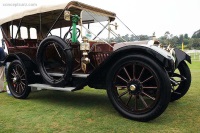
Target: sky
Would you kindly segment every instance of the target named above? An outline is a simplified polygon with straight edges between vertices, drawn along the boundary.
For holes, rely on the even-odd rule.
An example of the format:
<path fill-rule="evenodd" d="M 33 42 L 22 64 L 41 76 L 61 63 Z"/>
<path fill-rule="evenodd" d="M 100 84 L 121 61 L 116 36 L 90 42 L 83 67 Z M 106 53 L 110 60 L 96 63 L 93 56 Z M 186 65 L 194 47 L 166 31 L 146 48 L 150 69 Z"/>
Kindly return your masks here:
<path fill-rule="evenodd" d="M 153 32 L 158 37 L 162 36 L 167 31 L 174 35 L 178 35 L 187 33 L 191 37 L 194 32 L 200 29 L 200 16 L 199 18 L 200 10 L 200 0 L 79 0 L 81 2 L 114 12 L 115 12 L 120 19 L 137 35 L 142 35 L 140 34 L 152 36 Z M 24 0 L 0 0 L 0 19 L 14 14 L 18 12 L 24 11 L 32 8 L 36 8 L 43 5 L 53 5 L 65 3 L 69 0 L 28 0 L 30 1 Z M 5 6 L 5 4 L 11 4 L 14 3 L 28 3 L 35 4 L 35 6 Z M 0 39 L 2 38 L 0 32 Z"/>

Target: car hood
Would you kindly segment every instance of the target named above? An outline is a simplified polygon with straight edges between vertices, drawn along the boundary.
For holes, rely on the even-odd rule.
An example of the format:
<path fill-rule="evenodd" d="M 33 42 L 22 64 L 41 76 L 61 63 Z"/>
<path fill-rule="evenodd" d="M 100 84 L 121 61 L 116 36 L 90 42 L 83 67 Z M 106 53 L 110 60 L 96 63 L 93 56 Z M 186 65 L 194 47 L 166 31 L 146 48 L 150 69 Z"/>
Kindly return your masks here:
<path fill-rule="evenodd" d="M 138 41 L 128 42 L 124 42 L 116 43 L 113 48 L 114 51 L 122 47 L 129 45 L 139 45 L 143 46 L 148 45 L 149 46 L 154 44 L 154 41 L 152 40 L 148 41 L 150 40 L 145 40 L 147 41 Z"/>

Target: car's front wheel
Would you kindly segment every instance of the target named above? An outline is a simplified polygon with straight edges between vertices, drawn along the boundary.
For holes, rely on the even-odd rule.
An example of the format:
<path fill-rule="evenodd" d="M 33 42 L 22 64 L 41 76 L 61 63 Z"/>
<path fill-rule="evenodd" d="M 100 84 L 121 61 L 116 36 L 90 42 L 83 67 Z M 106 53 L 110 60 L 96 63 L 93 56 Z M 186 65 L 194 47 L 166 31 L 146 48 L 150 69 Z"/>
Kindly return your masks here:
<path fill-rule="evenodd" d="M 153 119 L 157 117 L 162 114 L 168 105 L 169 101 L 170 101 L 171 87 L 169 78 L 165 70 L 152 59 L 146 56 L 142 55 L 129 55 L 118 60 L 113 66 L 108 74 L 107 79 L 107 90 L 108 96 L 116 110 L 121 114 L 127 118 L 139 121 L 148 121 Z"/>

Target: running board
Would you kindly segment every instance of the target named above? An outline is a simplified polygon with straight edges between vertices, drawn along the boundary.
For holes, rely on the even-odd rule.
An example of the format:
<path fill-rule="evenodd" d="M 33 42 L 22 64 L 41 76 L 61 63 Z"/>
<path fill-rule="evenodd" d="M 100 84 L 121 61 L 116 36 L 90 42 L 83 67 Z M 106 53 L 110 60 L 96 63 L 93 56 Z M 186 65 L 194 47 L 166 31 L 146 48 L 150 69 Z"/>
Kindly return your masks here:
<path fill-rule="evenodd" d="M 30 84 L 27 86 L 31 87 L 32 90 L 36 90 L 33 88 L 37 88 L 37 90 L 43 90 L 41 89 L 52 90 L 66 91 L 72 91 L 76 88 L 74 87 L 55 87 L 45 84 Z"/>
<path fill-rule="evenodd" d="M 88 74 L 72 74 L 72 77 L 85 78 L 86 78 L 90 75 Z M 63 75 L 64 74 L 58 73 L 47 73 L 51 76 L 62 77 Z M 35 75 L 39 76 L 41 74 L 39 73 L 35 73 Z"/>

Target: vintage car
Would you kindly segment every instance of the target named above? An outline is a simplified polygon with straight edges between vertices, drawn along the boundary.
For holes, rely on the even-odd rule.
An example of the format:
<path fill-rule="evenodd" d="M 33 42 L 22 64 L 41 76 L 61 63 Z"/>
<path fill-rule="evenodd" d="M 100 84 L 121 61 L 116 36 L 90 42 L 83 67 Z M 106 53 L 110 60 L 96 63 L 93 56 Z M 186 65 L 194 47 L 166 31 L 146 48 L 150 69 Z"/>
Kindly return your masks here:
<path fill-rule="evenodd" d="M 15 98 L 24 99 L 30 94 L 31 88 L 55 90 L 70 91 L 76 91 L 82 89 L 87 85 L 92 88 L 101 89 L 105 89 L 112 104 L 117 111 L 125 117 L 131 119 L 139 121 L 149 121 L 161 115 L 167 107 L 169 102 L 179 99 L 186 94 L 190 86 L 191 78 L 190 71 L 185 61 L 191 63 L 190 56 L 180 50 L 170 46 L 164 47 L 156 40 L 140 41 L 138 37 L 117 17 L 115 13 L 75 1 L 68 2 L 70 3 L 48 7 L 46 6 L 16 14 L 1 20 L 0 21 L 1 29 L 3 37 L 2 41 L 2 45 L 6 45 L 8 49 L 8 54 L 3 63 L 7 66 L 6 77 L 9 89 L 11 93 Z M 136 40 L 129 42 L 114 31 L 113 27 L 116 29 L 123 26 L 133 34 Z M 115 42 L 111 39 L 112 35 L 122 40 Z M 96 30 L 100 26 L 102 30 Z M 118 20 L 121 24 L 115 23 Z M 52 33 L 58 33 L 56 36 Z M 99 26 L 91 27 L 98 24 Z"/>

